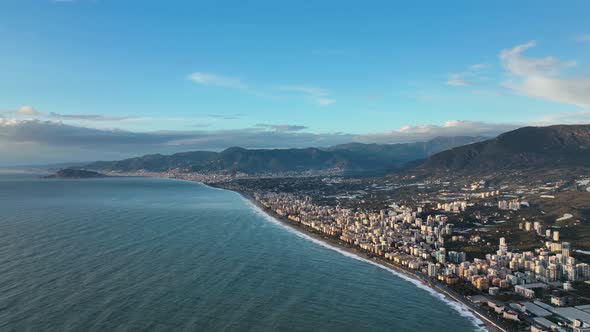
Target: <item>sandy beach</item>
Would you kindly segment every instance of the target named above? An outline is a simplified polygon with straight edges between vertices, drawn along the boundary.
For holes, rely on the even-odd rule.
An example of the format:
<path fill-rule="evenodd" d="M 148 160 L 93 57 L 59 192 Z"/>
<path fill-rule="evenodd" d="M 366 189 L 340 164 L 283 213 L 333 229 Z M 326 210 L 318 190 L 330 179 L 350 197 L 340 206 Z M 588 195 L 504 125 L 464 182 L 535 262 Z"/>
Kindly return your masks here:
<path fill-rule="evenodd" d="M 335 238 L 320 233 L 313 229 L 284 217 L 277 214 L 265 207 L 248 194 L 243 192 L 233 191 L 239 194 L 247 201 L 267 217 L 303 235 L 307 236 L 326 247 L 340 252 L 354 258 L 376 265 L 389 271 L 395 275 L 429 292 L 434 296 L 438 296 L 445 301 L 461 314 L 474 320 L 474 324 L 481 328 L 482 330 L 507 332 L 508 330 L 492 318 L 488 316 L 486 312 L 479 308 L 462 296 L 458 294 L 444 285 L 437 282 L 430 281 L 427 277 L 383 259 L 379 257 L 373 257 L 361 249 L 353 245 L 341 241 Z M 213 185 L 204 184 L 217 189 L 228 190 Z"/>

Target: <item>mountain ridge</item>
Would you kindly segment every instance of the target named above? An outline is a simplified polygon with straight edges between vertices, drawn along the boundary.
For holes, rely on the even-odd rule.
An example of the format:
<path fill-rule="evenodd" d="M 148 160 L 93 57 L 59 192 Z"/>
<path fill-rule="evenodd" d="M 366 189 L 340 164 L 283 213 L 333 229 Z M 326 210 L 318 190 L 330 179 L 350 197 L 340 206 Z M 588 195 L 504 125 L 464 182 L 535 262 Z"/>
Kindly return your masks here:
<path fill-rule="evenodd" d="M 86 169 L 108 171 L 130 172 L 142 170 L 159 172 L 180 168 L 195 172 L 222 172 L 255 174 L 270 172 L 295 172 L 333 170 L 338 169 L 347 174 L 362 175 L 386 174 L 387 172 L 401 167 L 408 162 L 423 159 L 434 153 L 455 146 L 481 141 L 486 138 L 481 137 L 460 136 L 456 137 L 440 137 L 424 142 L 389 144 L 376 144 L 350 143 L 324 148 L 260 149 L 247 149 L 239 147 L 230 147 L 220 152 L 202 151 L 183 152 L 170 155 L 153 154 L 116 161 L 99 161 L 80 167 Z"/>
<path fill-rule="evenodd" d="M 446 150 L 432 155 L 415 169 L 424 173 L 453 173 L 468 174 L 480 172 L 550 168 L 590 167 L 590 125 L 554 125 L 545 127 L 524 127 L 501 134 L 495 138 Z"/>

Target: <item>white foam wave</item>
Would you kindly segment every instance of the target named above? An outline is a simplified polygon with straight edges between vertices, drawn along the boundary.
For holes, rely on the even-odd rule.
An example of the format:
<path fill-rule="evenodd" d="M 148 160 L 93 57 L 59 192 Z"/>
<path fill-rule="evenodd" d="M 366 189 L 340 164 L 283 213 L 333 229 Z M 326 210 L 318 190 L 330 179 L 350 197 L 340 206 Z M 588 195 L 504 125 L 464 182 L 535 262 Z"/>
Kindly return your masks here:
<path fill-rule="evenodd" d="M 365 258 L 359 256 L 315 238 L 292 228 L 279 221 L 265 212 L 259 207 L 249 200 L 241 196 L 248 204 L 255 213 L 261 216 L 268 221 L 272 223 L 280 226 L 299 237 L 312 242 L 326 248 L 337 252 L 347 257 L 373 265 L 383 269 L 423 290 L 427 291 L 432 296 L 439 299 L 443 302 L 448 305 L 456 311 L 462 316 L 470 320 L 476 327 L 478 331 L 487 331 L 486 329 L 481 327 L 482 321 L 470 311 L 470 310 L 460 303 L 449 299 L 443 294 L 434 290 L 420 281 L 409 276 Z"/>

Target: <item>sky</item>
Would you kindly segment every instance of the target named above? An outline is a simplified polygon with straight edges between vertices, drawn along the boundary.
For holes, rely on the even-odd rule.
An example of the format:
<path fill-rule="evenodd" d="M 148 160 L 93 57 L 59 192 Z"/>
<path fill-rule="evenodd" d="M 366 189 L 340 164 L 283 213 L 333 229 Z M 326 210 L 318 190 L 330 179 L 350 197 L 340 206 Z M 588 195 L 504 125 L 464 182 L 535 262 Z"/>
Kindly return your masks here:
<path fill-rule="evenodd" d="M 149 153 L 170 153 L 193 150 L 218 150 L 233 146 L 252 148 L 275 148 L 325 146 L 349 142 L 386 143 L 421 141 L 439 136 L 476 135 L 491 136 L 526 125 L 590 123 L 590 3 L 586 1 L 411 1 L 171 1 L 101 0 L 4 0 L 0 2 L 0 165 L 117 159 Z"/>

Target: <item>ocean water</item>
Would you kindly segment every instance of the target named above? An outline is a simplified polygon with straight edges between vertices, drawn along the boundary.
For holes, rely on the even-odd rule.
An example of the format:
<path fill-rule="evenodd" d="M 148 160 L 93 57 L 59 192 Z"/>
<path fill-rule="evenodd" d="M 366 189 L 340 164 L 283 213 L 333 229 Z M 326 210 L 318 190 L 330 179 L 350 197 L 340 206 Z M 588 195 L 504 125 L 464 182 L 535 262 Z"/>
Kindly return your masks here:
<path fill-rule="evenodd" d="M 451 305 L 436 295 L 373 264 L 347 256 L 293 231 L 267 217 L 236 193 L 210 188 L 199 184 L 165 179 L 119 178 L 76 180 L 47 180 L 24 174 L 0 174 L 0 331 L 128 331 L 133 330 L 178 331 L 476 331 L 475 319 L 462 309 Z"/>

